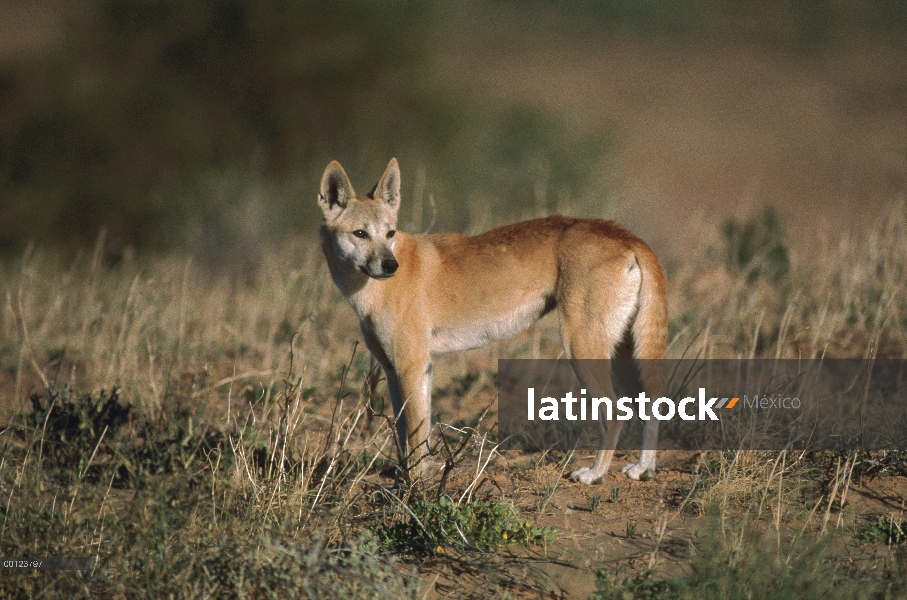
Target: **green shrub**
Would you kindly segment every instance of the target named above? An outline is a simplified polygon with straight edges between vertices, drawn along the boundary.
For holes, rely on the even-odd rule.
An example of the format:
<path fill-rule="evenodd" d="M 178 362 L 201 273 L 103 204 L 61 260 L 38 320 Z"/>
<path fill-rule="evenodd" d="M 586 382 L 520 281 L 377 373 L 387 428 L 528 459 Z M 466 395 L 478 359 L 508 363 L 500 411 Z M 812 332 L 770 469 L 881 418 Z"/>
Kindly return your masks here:
<path fill-rule="evenodd" d="M 119 487 L 144 486 L 150 476 L 180 472 L 187 473 L 192 480 L 205 476 L 213 462 L 225 469 L 233 464 L 233 455 L 225 433 L 200 426 L 198 416 L 187 408 L 180 397 L 165 398 L 166 407 L 157 418 L 138 418 L 130 405 L 124 405 L 116 388 L 96 394 L 75 394 L 68 386 L 60 390 L 50 387 L 42 392 L 29 395 L 32 410 L 21 417 L 36 452 L 41 456 L 43 466 L 64 480 L 72 480 L 75 475 L 82 474 L 93 480 L 106 469 L 114 473 L 113 482 Z M 270 459 L 269 449 L 254 440 L 247 440 L 255 463 L 260 467 Z"/>
<path fill-rule="evenodd" d="M 518 511 L 505 503 L 475 500 L 460 506 L 444 495 L 435 501 L 416 501 L 406 509 L 407 518 L 394 520 L 390 525 L 378 524 L 372 527 L 378 541 L 383 547 L 392 552 L 418 557 L 445 553 L 452 549 L 459 550 L 495 551 L 509 545 L 550 544 L 555 536 L 555 529 L 535 526 L 530 520 L 521 520 Z"/>
<path fill-rule="evenodd" d="M 109 443 L 120 435 L 120 428 L 131 420 L 131 406 L 121 404 L 118 391 L 115 387 L 109 392 L 102 390 L 97 396 L 90 394 L 76 395 L 71 388 L 65 386 L 61 391 L 51 386 L 40 393 L 32 393 L 29 397 L 32 410 L 24 415 L 22 420 L 31 431 L 35 450 L 39 452 L 46 463 L 64 469 L 77 468 L 80 473 L 103 437 Z"/>
<path fill-rule="evenodd" d="M 879 516 L 875 522 L 867 523 L 862 529 L 860 533 L 860 540 L 864 543 L 881 543 L 891 545 L 902 544 L 907 542 L 907 520 Z"/>

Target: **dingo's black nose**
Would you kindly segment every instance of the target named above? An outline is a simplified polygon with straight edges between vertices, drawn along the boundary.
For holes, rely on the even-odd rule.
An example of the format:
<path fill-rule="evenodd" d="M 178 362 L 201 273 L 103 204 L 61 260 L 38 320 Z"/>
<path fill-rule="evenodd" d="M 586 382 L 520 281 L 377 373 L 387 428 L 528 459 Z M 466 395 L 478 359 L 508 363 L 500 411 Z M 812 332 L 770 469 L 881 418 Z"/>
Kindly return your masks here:
<path fill-rule="evenodd" d="M 393 274 L 398 268 L 398 262 L 394 259 L 384 259 L 381 264 L 383 271 L 388 274 Z"/>

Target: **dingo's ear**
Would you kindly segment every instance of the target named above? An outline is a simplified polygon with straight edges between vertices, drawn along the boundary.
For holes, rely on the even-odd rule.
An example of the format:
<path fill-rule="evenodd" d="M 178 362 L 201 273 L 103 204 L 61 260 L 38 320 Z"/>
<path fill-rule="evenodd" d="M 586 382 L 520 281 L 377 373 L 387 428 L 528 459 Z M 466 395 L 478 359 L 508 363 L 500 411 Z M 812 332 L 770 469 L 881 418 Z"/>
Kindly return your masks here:
<path fill-rule="evenodd" d="M 400 173 L 398 164 L 395 158 L 392 158 L 389 163 L 383 175 L 370 194 L 374 198 L 380 198 L 389 204 L 394 212 L 399 208 L 400 200 Z"/>
<path fill-rule="evenodd" d="M 355 192 L 342 166 L 336 161 L 332 161 L 326 169 L 322 177 L 320 194 L 318 200 L 323 212 L 325 219 L 329 221 L 335 219 L 346 207 L 351 199 L 355 197 Z"/>

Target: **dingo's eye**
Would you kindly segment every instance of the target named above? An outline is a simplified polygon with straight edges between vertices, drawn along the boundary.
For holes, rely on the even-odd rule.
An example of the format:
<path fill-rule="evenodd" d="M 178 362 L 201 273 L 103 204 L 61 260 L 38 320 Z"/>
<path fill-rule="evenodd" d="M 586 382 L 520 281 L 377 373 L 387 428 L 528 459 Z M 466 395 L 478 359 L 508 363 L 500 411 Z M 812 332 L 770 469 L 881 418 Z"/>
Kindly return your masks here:
<path fill-rule="evenodd" d="M 393 238 L 396 232 L 395 230 L 390 230 L 387 234 L 387 238 Z"/>
<path fill-rule="evenodd" d="M 355 237 L 362 239 L 369 239 L 369 235 L 366 231 L 359 229 L 361 230 L 355 230 L 352 232 Z"/>

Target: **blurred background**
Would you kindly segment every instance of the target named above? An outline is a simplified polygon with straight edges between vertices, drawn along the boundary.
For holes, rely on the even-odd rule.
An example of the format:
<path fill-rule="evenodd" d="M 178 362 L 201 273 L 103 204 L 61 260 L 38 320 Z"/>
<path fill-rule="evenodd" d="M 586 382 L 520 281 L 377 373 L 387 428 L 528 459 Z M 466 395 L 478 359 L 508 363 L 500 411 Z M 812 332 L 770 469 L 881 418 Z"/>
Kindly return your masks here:
<path fill-rule="evenodd" d="M 392 155 L 400 160 L 404 190 L 401 229 L 474 232 L 512 220 L 555 212 L 620 219 L 664 253 L 701 243 L 695 223 L 717 223 L 775 206 L 795 243 L 799 231 L 851 227 L 904 194 L 907 176 L 907 6 L 903 0 L 774 0 L 757 2 L 710 0 L 495 0 L 454 3 L 409 1 L 171 0 L 1 1 L 0 6 L 0 259 L 31 244 L 74 249 L 93 246 L 101 235 L 110 261 L 130 252 L 186 251 L 210 263 L 254 262 L 258 251 L 291 235 L 314 233 L 321 219 L 315 200 L 321 173 L 331 159 L 341 160 L 360 194 L 369 190 Z"/>

